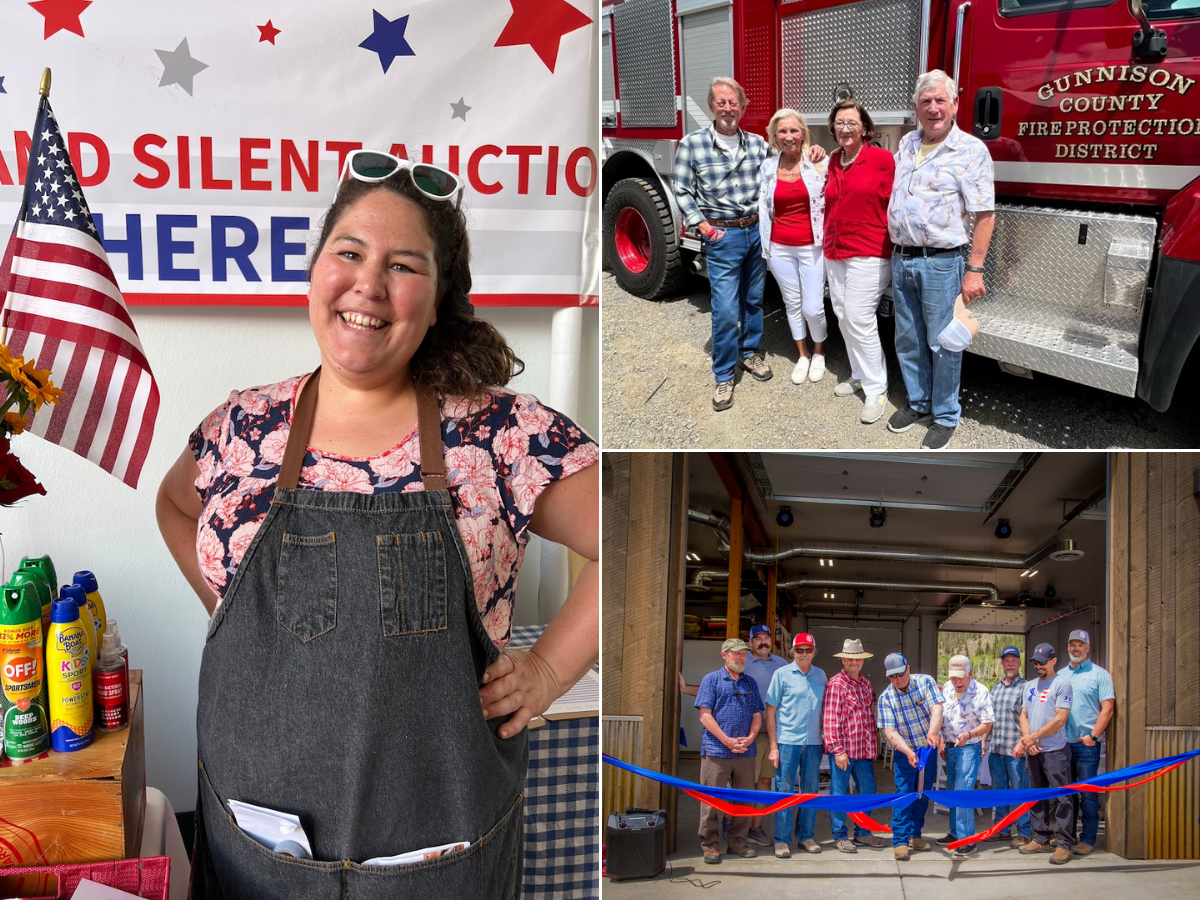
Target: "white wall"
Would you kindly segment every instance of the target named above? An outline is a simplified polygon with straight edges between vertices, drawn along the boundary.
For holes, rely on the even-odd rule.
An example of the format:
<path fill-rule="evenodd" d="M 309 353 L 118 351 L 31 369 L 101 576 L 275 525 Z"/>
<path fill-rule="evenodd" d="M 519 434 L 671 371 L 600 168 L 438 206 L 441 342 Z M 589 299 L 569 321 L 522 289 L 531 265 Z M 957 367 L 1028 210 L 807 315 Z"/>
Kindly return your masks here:
<path fill-rule="evenodd" d="M 133 667 L 143 669 L 148 783 L 164 791 L 177 811 L 192 810 L 195 804 L 195 715 L 198 672 L 208 616 L 178 571 L 159 536 L 154 518 L 154 498 L 163 473 L 185 448 L 188 435 L 232 390 L 268 383 L 311 370 L 319 360 L 304 309 L 159 309 L 139 308 L 131 311 L 163 397 L 153 442 L 136 492 L 68 451 L 28 434 L 13 438 L 13 449 L 47 490 L 47 496 L 30 498 L 12 509 L 0 509 L 0 572 L 6 578 L 24 556 L 51 554 L 63 583 L 79 568 L 95 571 L 109 615 L 118 619 Z M 549 353 L 552 309 L 489 308 L 478 311 L 504 333 L 527 367 L 511 386 L 544 397 L 550 394 Z M 579 398 L 575 409 L 563 409 L 594 436 L 599 435 L 598 309 L 585 309 L 582 329 Z M 519 625 L 537 623 L 539 549 L 532 544 L 517 588 L 516 620 Z"/>

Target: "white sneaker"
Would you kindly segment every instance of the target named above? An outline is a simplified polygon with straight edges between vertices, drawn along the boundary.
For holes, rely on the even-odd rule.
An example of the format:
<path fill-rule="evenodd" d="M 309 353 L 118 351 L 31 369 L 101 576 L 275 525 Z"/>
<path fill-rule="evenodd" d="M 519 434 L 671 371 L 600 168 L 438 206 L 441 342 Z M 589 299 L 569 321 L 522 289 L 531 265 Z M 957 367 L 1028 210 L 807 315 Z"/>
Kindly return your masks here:
<path fill-rule="evenodd" d="M 814 383 L 819 382 L 823 379 L 825 372 L 825 365 L 824 356 L 820 354 L 815 354 L 812 358 L 808 373 L 808 380 Z"/>
<path fill-rule="evenodd" d="M 791 381 L 797 385 L 804 383 L 809 376 L 810 362 L 810 357 L 800 357 L 791 375 Z"/>
<path fill-rule="evenodd" d="M 885 394 L 867 394 L 863 408 L 860 414 L 860 422 L 864 424 L 872 424 L 878 421 L 886 410 L 887 398 Z"/>
<path fill-rule="evenodd" d="M 857 391 L 861 390 L 861 382 L 853 379 L 837 383 L 833 392 L 836 397 L 846 397 L 853 396 Z"/>

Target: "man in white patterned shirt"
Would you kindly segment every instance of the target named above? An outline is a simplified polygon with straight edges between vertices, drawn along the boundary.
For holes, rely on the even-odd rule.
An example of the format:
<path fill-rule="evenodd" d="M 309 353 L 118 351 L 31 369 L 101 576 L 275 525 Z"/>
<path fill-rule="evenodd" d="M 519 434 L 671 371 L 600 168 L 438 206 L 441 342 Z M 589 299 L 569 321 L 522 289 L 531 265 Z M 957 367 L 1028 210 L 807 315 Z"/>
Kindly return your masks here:
<path fill-rule="evenodd" d="M 947 789 L 963 791 L 974 789 L 980 766 L 983 741 L 992 729 L 994 717 L 990 694 L 986 686 L 972 678 L 970 661 L 966 656 L 956 655 L 949 660 L 949 680 L 943 688 L 942 752 L 946 763 Z M 950 814 L 950 832 L 938 842 L 946 844 L 975 834 L 974 808 L 954 808 Z M 968 845 L 952 852 L 952 859 L 966 858 L 972 851 Z"/>

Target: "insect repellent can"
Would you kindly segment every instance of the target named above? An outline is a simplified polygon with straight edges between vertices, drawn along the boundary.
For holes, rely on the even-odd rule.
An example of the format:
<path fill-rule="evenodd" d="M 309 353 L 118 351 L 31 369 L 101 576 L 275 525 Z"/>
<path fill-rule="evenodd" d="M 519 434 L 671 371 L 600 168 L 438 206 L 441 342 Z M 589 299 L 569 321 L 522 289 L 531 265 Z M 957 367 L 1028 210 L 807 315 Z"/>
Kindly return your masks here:
<path fill-rule="evenodd" d="M 0 745 L 9 759 L 16 763 L 33 759 L 46 752 L 49 746 L 48 707 L 48 691 L 45 677 L 40 602 L 32 583 L 13 587 L 12 583 L 0 586 L 0 736 Z"/>
<path fill-rule="evenodd" d="M 49 694 L 51 745 L 55 751 L 64 752 L 76 751 L 90 745 L 93 739 L 92 657 L 77 600 L 70 596 L 62 596 L 53 603 L 49 643 L 46 649 L 47 675 Z"/>
<path fill-rule="evenodd" d="M 87 608 L 93 620 L 94 642 L 93 646 L 96 652 L 93 659 L 97 659 L 102 642 L 102 638 L 106 627 L 107 619 L 106 609 L 98 589 L 98 583 L 96 577 L 91 571 L 83 570 L 75 573 L 73 577 L 73 583 L 83 588 L 86 593 Z"/>
<path fill-rule="evenodd" d="M 35 586 L 35 590 L 40 609 L 40 616 L 42 623 L 43 641 L 44 643 L 49 629 L 51 604 L 53 599 L 57 599 L 57 588 L 46 580 L 46 576 L 41 569 L 34 568 L 19 568 L 8 582 L 14 586 L 25 584 L 31 584 Z"/>

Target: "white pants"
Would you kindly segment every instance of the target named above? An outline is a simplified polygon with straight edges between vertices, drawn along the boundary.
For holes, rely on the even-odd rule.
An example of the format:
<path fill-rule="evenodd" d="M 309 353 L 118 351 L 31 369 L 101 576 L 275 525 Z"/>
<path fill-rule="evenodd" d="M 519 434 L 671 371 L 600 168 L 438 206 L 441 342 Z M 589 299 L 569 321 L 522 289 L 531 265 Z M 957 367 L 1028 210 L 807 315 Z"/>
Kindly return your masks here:
<path fill-rule="evenodd" d="M 845 342 L 851 366 L 851 379 L 861 381 L 865 395 L 881 395 L 887 393 L 887 375 L 886 364 L 879 337 L 876 313 L 882 293 L 890 282 L 890 260 L 872 257 L 855 257 L 847 260 L 825 260 L 832 306 L 839 321 L 840 330 Z"/>
<path fill-rule="evenodd" d="M 827 333 L 824 304 L 825 260 L 820 246 L 796 247 L 780 245 L 772 241 L 767 264 L 781 291 L 793 339 L 799 341 L 804 339 L 810 329 L 813 342 L 820 343 L 826 339 Z"/>

